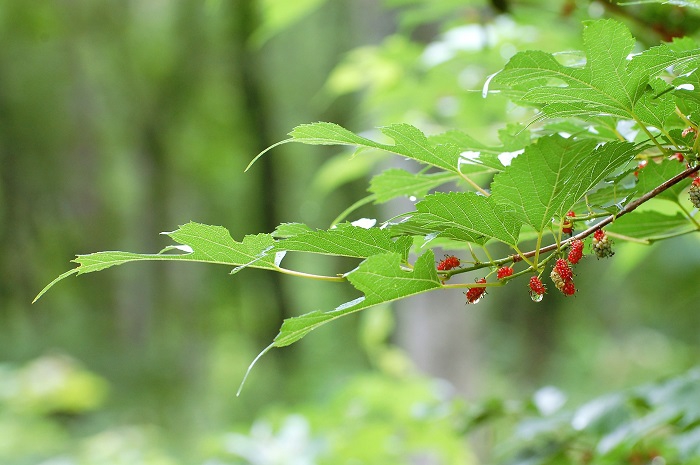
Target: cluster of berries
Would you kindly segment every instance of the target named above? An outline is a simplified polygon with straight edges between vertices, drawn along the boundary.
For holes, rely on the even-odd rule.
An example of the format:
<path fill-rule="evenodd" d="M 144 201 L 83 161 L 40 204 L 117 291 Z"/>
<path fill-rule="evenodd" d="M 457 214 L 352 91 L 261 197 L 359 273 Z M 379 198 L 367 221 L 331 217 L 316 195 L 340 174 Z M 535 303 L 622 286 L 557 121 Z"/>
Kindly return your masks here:
<path fill-rule="evenodd" d="M 692 203 L 696 208 L 700 208 L 700 177 L 693 178 L 693 180 L 689 189 L 689 196 Z"/>
<path fill-rule="evenodd" d="M 542 300 L 543 296 L 546 292 L 546 288 L 539 277 L 540 276 L 533 276 L 530 280 L 529 285 L 530 293 L 532 300 L 538 302 Z"/>
<path fill-rule="evenodd" d="M 459 258 L 453 255 L 445 255 L 445 258 L 438 263 L 437 268 L 438 271 L 447 271 L 459 267 L 461 263 Z"/>
<path fill-rule="evenodd" d="M 568 296 L 573 295 L 576 291 L 573 281 L 573 273 L 567 261 L 561 258 L 556 260 L 555 265 L 550 273 L 550 277 L 555 285 L 564 295 Z"/>
<path fill-rule="evenodd" d="M 565 219 L 562 225 L 562 231 L 563 233 L 571 235 L 573 232 L 573 221 L 568 220 L 568 218 L 572 218 L 576 216 L 574 211 L 568 211 L 566 215 L 567 219 Z"/>
<path fill-rule="evenodd" d="M 574 294 L 576 290 L 573 280 L 573 273 L 569 264 L 574 265 L 578 263 L 583 258 L 583 251 L 584 243 L 579 239 L 574 239 L 570 244 L 570 248 L 566 260 L 562 258 L 557 259 L 551 272 L 550 277 L 555 285 L 564 295 L 569 296 Z M 531 279 L 530 289 L 532 295 L 533 289 Z"/>
<path fill-rule="evenodd" d="M 595 231 L 592 243 L 592 247 L 594 252 L 598 258 L 602 258 L 611 257 L 614 255 L 614 251 L 612 249 L 612 242 L 604 231 L 602 229 Z"/>
<path fill-rule="evenodd" d="M 480 301 L 482 297 L 486 294 L 486 287 L 472 287 L 465 293 L 466 297 L 466 302 L 469 304 L 474 304 Z M 477 283 L 482 284 L 486 283 L 486 278 L 479 278 L 474 281 Z"/>
<path fill-rule="evenodd" d="M 577 264 L 583 257 L 584 242 L 579 239 L 573 239 L 569 245 L 569 250 L 566 258 L 558 258 L 550 273 L 550 277 L 556 288 L 566 296 L 574 295 L 576 291 L 573 279 L 574 275 L 571 266 Z M 612 248 L 612 241 L 608 238 L 606 233 L 601 229 L 594 233 L 592 249 L 599 258 L 614 256 Z M 541 301 L 547 289 L 539 276 L 532 276 L 529 282 L 529 292 L 532 300 L 537 302 Z M 467 304 L 474 304 L 480 301 L 486 293 L 486 286 L 475 286 L 465 292 Z M 445 255 L 444 259 L 437 263 L 437 271 L 447 271 L 460 267 L 460 259 L 453 255 Z M 497 270 L 497 279 L 502 280 L 515 274 L 512 266 L 503 266 Z M 696 186 L 694 192 L 700 204 L 700 179 L 692 185 Z M 474 281 L 478 284 L 486 284 L 486 278 L 479 278 Z M 571 221 L 563 230 L 567 227 L 574 228 Z M 575 214 L 571 213 L 566 215 L 572 219 Z"/>

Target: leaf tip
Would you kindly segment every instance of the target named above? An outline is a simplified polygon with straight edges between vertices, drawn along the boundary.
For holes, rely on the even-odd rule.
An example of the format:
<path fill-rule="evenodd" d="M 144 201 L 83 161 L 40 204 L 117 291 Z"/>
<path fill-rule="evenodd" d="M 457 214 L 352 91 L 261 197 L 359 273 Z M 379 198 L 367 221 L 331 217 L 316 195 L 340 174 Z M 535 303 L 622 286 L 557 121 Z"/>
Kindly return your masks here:
<path fill-rule="evenodd" d="M 58 282 L 67 277 L 73 274 L 78 274 L 79 268 L 77 267 L 75 268 L 63 273 L 57 277 L 44 287 L 36 296 L 31 303 L 33 304 L 37 301 L 54 285 Z"/>
<path fill-rule="evenodd" d="M 272 149 L 280 145 L 293 141 L 292 137 L 291 139 L 286 139 L 276 143 L 268 147 L 256 155 L 246 167 L 243 172 L 247 172 L 257 161 L 260 158 L 266 153 Z"/>
<path fill-rule="evenodd" d="M 248 377 L 254 366 L 260 358 L 275 346 L 274 342 L 269 345 L 259 353 L 251 363 L 247 369 L 242 381 L 236 393 L 236 397 L 240 397 L 241 392 Z"/>

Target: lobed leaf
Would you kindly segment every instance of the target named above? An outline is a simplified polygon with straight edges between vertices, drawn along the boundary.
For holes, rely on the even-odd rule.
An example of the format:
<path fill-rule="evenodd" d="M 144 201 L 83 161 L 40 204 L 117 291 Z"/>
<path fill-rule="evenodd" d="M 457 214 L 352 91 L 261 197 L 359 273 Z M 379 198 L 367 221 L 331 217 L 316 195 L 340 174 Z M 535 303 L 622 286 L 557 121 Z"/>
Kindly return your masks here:
<path fill-rule="evenodd" d="M 433 234 L 437 236 L 475 243 L 481 245 L 493 239 L 512 245 L 517 245 L 521 223 L 512 216 L 505 214 L 501 206 L 495 203 L 492 197 L 487 197 L 471 192 L 451 192 L 449 193 L 436 193 L 428 196 L 422 201 L 416 204 L 416 213 L 412 214 L 409 219 L 392 227 L 392 231 L 407 232 L 413 234 Z"/>
<path fill-rule="evenodd" d="M 389 302 L 439 288 L 441 284 L 436 271 L 433 252 L 428 251 L 417 259 L 412 270 L 407 270 L 401 266 L 403 258 L 399 253 L 389 253 L 371 256 L 361 263 L 358 268 L 346 275 L 348 279 L 364 296 L 344 304 L 330 311 L 325 312 L 319 311 L 312 312 L 285 320 L 272 346 L 281 347 L 289 345 L 299 340 L 315 329 L 329 322 L 352 313 L 380 304 Z"/>
<path fill-rule="evenodd" d="M 493 78 L 493 85 L 506 87 L 512 91 L 521 102 L 538 106 L 545 117 L 579 117 L 588 118 L 606 115 L 636 120 L 644 124 L 662 127 L 653 112 L 647 111 L 652 102 L 647 99 L 638 107 L 638 103 L 644 94 L 654 95 L 652 88 L 647 86 L 650 79 L 670 67 L 691 68 L 700 64 L 700 49 L 682 50 L 680 46 L 661 45 L 629 59 L 635 42 L 628 28 L 622 23 L 612 20 L 587 21 L 584 27 L 583 38 L 586 63 L 581 67 L 564 66 L 551 54 L 540 51 L 521 52 L 512 57 L 503 70 Z"/>
<path fill-rule="evenodd" d="M 379 143 L 358 135 L 334 123 L 322 122 L 299 125 L 288 134 L 292 137 L 267 149 L 261 153 L 249 164 L 248 168 L 261 156 L 273 147 L 282 143 L 297 142 L 313 145 L 346 145 L 383 150 L 404 156 L 426 164 L 438 167 L 459 174 L 458 164 L 460 156 L 460 151 L 457 147 L 447 144 L 432 144 L 420 130 L 409 124 L 394 124 L 380 128 L 381 132 L 394 140 L 394 145 Z"/>
<path fill-rule="evenodd" d="M 557 134 L 541 138 L 526 148 L 524 153 L 515 159 L 505 171 L 496 175 L 492 184 L 492 198 L 518 220 L 533 227 L 539 233 L 548 228 L 553 217 L 561 217 L 591 189 L 625 163 L 630 161 L 640 149 L 627 142 L 610 142 L 595 148 L 597 141 L 565 139 Z"/>
<path fill-rule="evenodd" d="M 164 260 L 175 261 L 179 260 L 228 265 L 235 267 L 250 267 L 275 270 L 274 255 L 267 254 L 274 244 L 274 240 L 270 234 L 260 234 L 245 237 L 241 243 L 232 239 L 228 230 L 220 226 L 214 226 L 191 222 L 181 226 L 177 230 L 163 234 L 167 235 L 180 245 L 170 246 L 156 254 L 145 254 L 117 251 L 107 251 L 77 256 L 72 262 L 78 263 L 77 267 L 62 274 L 42 289 L 35 299 L 35 301 L 56 283 L 68 276 L 100 271 L 111 267 L 137 261 L 160 261 Z M 168 253 L 177 250 L 183 253 Z"/>
<path fill-rule="evenodd" d="M 307 231 L 276 242 L 272 252 L 289 251 L 295 251 L 361 258 L 366 258 L 374 255 L 386 253 L 397 253 L 406 261 L 413 240 L 409 237 L 401 237 L 394 241 L 387 230 L 376 228 L 364 228 L 347 224 L 342 224 L 328 230 Z"/>

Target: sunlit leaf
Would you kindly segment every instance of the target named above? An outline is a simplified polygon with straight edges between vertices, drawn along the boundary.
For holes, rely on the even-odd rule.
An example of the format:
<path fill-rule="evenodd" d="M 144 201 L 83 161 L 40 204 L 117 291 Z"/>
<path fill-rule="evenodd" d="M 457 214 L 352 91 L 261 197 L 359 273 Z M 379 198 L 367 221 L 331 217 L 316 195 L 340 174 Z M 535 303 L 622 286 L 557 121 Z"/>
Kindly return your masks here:
<path fill-rule="evenodd" d="M 496 175 L 492 184 L 492 191 L 494 200 L 521 222 L 531 225 L 536 231 L 542 231 L 549 227 L 553 217 L 561 217 L 592 188 L 619 167 L 632 159 L 637 150 L 631 143 L 611 142 L 595 148 L 596 142 L 592 140 L 575 141 L 555 135 L 541 138 L 532 145 L 526 148 L 524 153 L 515 159 L 505 171 Z"/>
<path fill-rule="evenodd" d="M 374 255 L 391 252 L 397 253 L 405 260 L 408 256 L 408 252 L 412 244 L 412 239 L 408 237 L 401 237 L 394 241 L 387 230 L 376 228 L 364 228 L 346 224 L 342 224 L 328 230 L 306 231 L 277 242 L 272 251 L 297 251 L 351 257 L 364 258 Z"/>
<path fill-rule="evenodd" d="M 457 192 L 431 194 L 416 205 L 416 213 L 412 214 L 407 221 L 402 222 L 392 227 L 392 231 L 403 231 L 413 234 L 421 234 L 425 235 L 433 233 L 437 236 L 471 242 L 482 245 L 493 239 L 512 245 L 517 245 L 521 223 L 512 216 L 506 215 L 501 207 L 493 201 L 492 197 L 487 197 L 471 192 L 462 193 Z"/>
<path fill-rule="evenodd" d="M 684 65 L 700 59 L 700 50 L 678 51 L 666 45 L 655 47 L 638 56 L 628 59 L 636 42 L 625 25 L 613 20 L 586 21 L 583 34 L 586 63 L 581 67 L 564 66 L 551 54 L 540 51 L 527 51 L 516 54 L 492 81 L 493 86 L 502 86 L 512 90 L 519 100 L 539 107 L 546 117 L 574 117 L 583 118 L 609 115 L 629 119 L 637 119 L 646 124 L 656 124 L 656 117 L 649 121 L 645 120 L 650 114 L 643 110 L 649 106 L 649 101 L 644 101 L 638 114 L 636 105 L 645 93 L 653 93 L 653 89 L 646 87 L 650 79 L 672 65 Z"/>
<path fill-rule="evenodd" d="M 358 135 L 334 123 L 319 122 L 297 126 L 290 133 L 291 138 L 281 143 L 296 142 L 313 145 L 345 145 L 376 149 L 387 151 L 413 159 L 422 163 L 434 166 L 453 172 L 458 173 L 458 166 L 460 151 L 456 146 L 445 144 L 432 144 L 420 130 L 408 124 L 394 124 L 380 128 L 381 132 L 394 140 L 395 145 L 390 145 L 377 142 Z M 266 150 L 257 156 L 251 164 L 255 162 Z"/>
<path fill-rule="evenodd" d="M 246 236 L 241 243 L 232 239 L 228 230 L 220 226 L 213 226 L 190 222 L 171 232 L 164 233 L 180 245 L 166 247 L 162 252 L 154 254 L 145 254 L 117 251 L 107 251 L 77 256 L 72 262 L 78 263 L 77 267 L 63 274 L 47 285 L 37 296 L 35 300 L 40 297 L 52 286 L 64 278 L 74 274 L 78 275 L 103 270 L 110 267 L 138 261 L 190 261 L 226 265 L 234 267 L 247 266 L 271 270 L 278 269 L 274 262 L 274 257 L 266 254 L 274 244 L 274 240 L 270 234 L 262 234 Z"/>

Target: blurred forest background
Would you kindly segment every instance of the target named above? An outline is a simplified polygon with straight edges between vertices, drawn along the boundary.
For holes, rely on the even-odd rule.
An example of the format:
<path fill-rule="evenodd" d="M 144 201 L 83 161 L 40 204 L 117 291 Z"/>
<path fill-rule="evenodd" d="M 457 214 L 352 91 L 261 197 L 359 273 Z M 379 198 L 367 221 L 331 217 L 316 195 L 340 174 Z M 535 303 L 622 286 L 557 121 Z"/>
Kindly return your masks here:
<path fill-rule="evenodd" d="M 551 294 L 542 304 L 531 303 L 517 284 L 495 292 L 477 306 L 466 307 L 459 292 L 413 299 L 392 309 L 379 308 L 326 327 L 295 346 L 266 354 L 254 369 L 240 398 L 234 395 L 249 363 L 275 336 L 283 318 L 337 305 L 353 297 L 342 285 L 314 283 L 255 270 L 229 276 L 227 269 L 193 264 L 142 263 L 65 281 L 32 306 L 31 301 L 42 287 L 69 267 L 74 254 L 105 250 L 156 252 L 170 243 L 158 234 L 190 221 L 226 226 L 236 240 L 295 220 L 322 228 L 365 193 L 367 175 L 390 162 L 371 153 L 355 157 L 334 147 L 280 146 L 244 174 L 247 163 L 261 150 L 281 140 L 297 124 L 324 120 L 362 132 L 392 122 L 410 122 L 430 134 L 458 127 L 485 140 L 507 124 L 528 117 L 497 96 L 481 97 L 483 81 L 519 50 L 536 48 L 551 51 L 580 49 L 581 20 L 611 16 L 625 22 L 646 47 L 678 35 L 697 35 L 698 13 L 670 5 L 624 5 L 586 0 L 522 1 L 414 0 L 224 0 L 0 1 L 0 321 L 0 464 L 152 464 L 471 463 L 477 455 L 489 460 L 488 434 L 466 440 L 449 414 L 490 399 L 526 399 L 546 385 L 571 407 L 608 391 L 682 372 L 697 364 L 700 348 L 697 278 L 700 274 L 699 239 L 687 237 L 649 247 L 620 244 L 613 261 L 586 260 L 578 269 L 580 291 L 574 300 Z M 390 218 L 394 207 L 366 205 L 350 217 Z M 344 265 L 306 256 L 299 266 L 338 272 Z M 390 449 L 383 442 L 399 424 L 406 435 Z M 439 450 L 443 459 L 409 454 Z"/>

